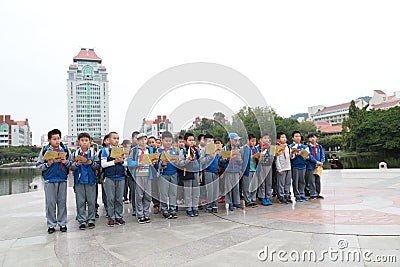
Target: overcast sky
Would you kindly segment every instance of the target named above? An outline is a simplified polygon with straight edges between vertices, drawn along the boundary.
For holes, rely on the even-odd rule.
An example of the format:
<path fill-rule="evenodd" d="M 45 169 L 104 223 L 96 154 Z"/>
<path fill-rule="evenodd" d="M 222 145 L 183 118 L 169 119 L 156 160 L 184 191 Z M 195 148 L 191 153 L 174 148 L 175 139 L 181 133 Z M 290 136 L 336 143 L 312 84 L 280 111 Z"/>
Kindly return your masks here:
<path fill-rule="evenodd" d="M 217 1 L 85 1 L 1 0 L 0 5 L 0 85 L 1 95 L 0 114 L 11 114 L 14 120 L 29 119 L 33 135 L 34 144 L 40 144 L 40 135 L 53 128 L 60 128 L 63 134 L 67 134 L 67 111 L 66 88 L 67 71 L 73 57 L 77 55 L 81 47 L 94 48 L 109 73 L 110 107 L 110 130 L 122 131 L 126 111 L 135 93 L 148 79 L 167 68 L 190 62 L 214 62 L 233 68 L 245 75 L 262 91 L 268 103 L 281 115 L 286 117 L 299 112 L 307 112 L 307 107 L 320 104 L 325 106 L 343 103 L 360 96 L 371 95 L 373 90 L 380 89 L 390 94 L 400 89 L 400 1 L 392 1 Z M 192 90 L 193 99 L 202 90 Z M 236 102 L 231 105 L 237 108 L 241 105 Z"/>

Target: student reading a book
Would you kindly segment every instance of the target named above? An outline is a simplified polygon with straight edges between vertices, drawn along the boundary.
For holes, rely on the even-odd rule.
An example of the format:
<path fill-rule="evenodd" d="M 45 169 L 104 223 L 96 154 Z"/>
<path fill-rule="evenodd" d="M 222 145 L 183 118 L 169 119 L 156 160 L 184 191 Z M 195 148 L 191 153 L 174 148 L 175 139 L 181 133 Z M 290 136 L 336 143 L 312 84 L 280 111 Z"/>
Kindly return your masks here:
<path fill-rule="evenodd" d="M 236 208 L 243 209 L 243 207 L 240 203 L 239 182 L 240 177 L 242 174 L 242 161 L 240 153 L 239 143 L 240 137 L 235 133 L 228 133 L 228 144 L 224 147 L 219 161 L 224 165 L 225 170 L 224 174 L 225 188 L 226 195 L 225 196 L 225 200 L 228 205 L 230 211 L 232 211 Z"/>
<path fill-rule="evenodd" d="M 279 132 L 277 135 L 277 144 L 276 169 L 277 173 L 278 191 L 278 198 L 281 204 L 285 204 L 292 203 L 290 194 L 291 176 L 291 170 L 290 153 L 289 148 L 287 145 L 287 139 L 285 133 Z"/>
<path fill-rule="evenodd" d="M 255 134 L 248 134 L 248 140 L 246 145 L 241 149 L 243 161 L 242 165 L 243 173 L 242 179 L 243 181 L 243 194 L 246 207 L 256 207 L 256 201 L 257 183 L 256 170 L 258 158 L 256 158 L 259 153 L 258 147 L 256 147 L 257 140 Z"/>
<path fill-rule="evenodd" d="M 172 219 L 176 219 L 178 217 L 176 212 L 177 200 L 177 191 L 178 183 L 176 161 L 177 163 L 178 152 L 172 148 L 173 135 L 168 131 L 162 132 L 162 146 L 159 151 L 161 156 L 155 168 L 158 169 L 160 174 L 158 181 L 160 194 L 161 206 L 161 212 L 164 218 Z"/>
<path fill-rule="evenodd" d="M 314 133 L 310 133 L 308 137 L 309 144 L 308 145 L 310 153 L 307 162 L 307 170 L 306 174 L 308 179 L 307 181 L 309 185 L 310 199 L 314 199 L 318 198 L 323 199 L 325 198 L 320 194 L 321 190 L 321 172 L 323 164 L 325 160 L 324 150 L 322 146 L 317 143 L 318 136 Z"/>
<path fill-rule="evenodd" d="M 115 225 L 124 225 L 125 223 L 123 216 L 123 194 L 125 179 L 125 168 L 127 165 L 123 148 L 118 146 L 119 144 L 119 137 L 118 133 L 114 132 L 110 132 L 109 137 L 110 145 L 107 147 L 102 147 L 101 150 L 102 151 L 101 158 L 101 166 L 104 170 L 104 184 L 106 192 L 107 198 L 107 203 L 109 219 L 107 223 L 108 226 L 112 227 Z"/>
<path fill-rule="evenodd" d="M 290 154 L 291 154 L 292 178 L 292 182 L 293 192 L 297 202 L 301 202 L 309 199 L 305 197 L 305 182 L 306 164 L 306 160 L 308 156 L 309 152 L 309 147 L 301 143 L 301 133 L 298 131 L 293 131 L 292 136 L 293 143 L 290 146 L 291 150 Z"/>
<path fill-rule="evenodd" d="M 260 156 L 257 160 L 256 173 L 258 178 L 258 182 L 260 185 L 258 189 L 258 196 L 261 201 L 261 205 L 267 206 L 272 205 L 272 185 L 273 171 L 272 164 L 274 160 L 275 156 L 275 151 L 271 151 L 271 142 L 269 134 L 263 132 L 259 140 L 259 144 L 257 145 L 256 150 L 260 152 Z"/>
<path fill-rule="evenodd" d="M 150 215 L 150 209 L 152 186 L 152 181 L 155 177 L 155 171 L 153 165 L 153 163 L 148 155 L 153 154 L 153 148 L 147 145 L 147 137 L 145 133 L 141 133 L 137 135 L 138 145 L 130 150 L 128 158 L 128 166 L 136 184 L 135 193 L 136 214 L 138 223 L 140 224 L 149 223 L 151 222 Z"/>
<path fill-rule="evenodd" d="M 222 145 L 218 146 L 214 144 L 214 137 L 210 134 L 207 133 L 204 137 L 206 145 L 201 149 L 201 161 L 204 168 L 204 180 L 206 191 L 206 212 L 213 213 L 217 213 L 218 211 L 219 183 L 218 166 L 218 162 L 220 155 L 220 150 L 222 149 Z"/>
<path fill-rule="evenodd" d="M 95 227 L 96 201 L 96 188 L 97 181 L 96 170 L 99 169 L 98 158 L 93 148 L 90 147 L 90 135 L 87 133 L 80 133 L 78 136 L 78 141 L 79 147 L 73 155 L 73 162 L 70 169 L 73 171 L 74 179 L 74 189 L 76 196 L 77 219 L 79 224 L 79 229 L 84 230 L 86 229 L 86 222 L 88 228 L 91 229 Z M 86 209 L 86 202 L 87 204 L 87 212 Z"/>
<path fill-rule="evenodd" d="M 188 132 L 184 134 L 185 146 L 180 150 L 179 155 L 179 165 L 183 170 L 182 178 L 184 186 L 184 196 L 185 204 L 188 216 L 193 217 L 199 215 L 198 208 L 200 191 L 199 184 L 199 175 L 200 167 L 199 163 L 200 155 L 197 150 L 195 145 L 195 141 L 193 133 Z"/>
<path fill-rule="evenodd" d="M 67 177 L 69 172 L 69 168 L 71 163 L 70 158 L 71 154 L 67 146 L 60 141 L 61 135 L 61 131 L 57 129 L 54 129 L 48 132 L 48 140 L 49 144 L 42 148 L 41 152 L 39 154 L 36 166 L 43 174 L 44 182 L 45 200 L 47 224 L 48 228 L 48 233 L 51 234 L 55 232 L 55 228 L 58 223 L 61 232 L 67 232 L 67 210 L 66 206 L 67 184 Z M 46 153 L 52 153 L 50 152 L 56 153 L 56 157 L 46 157 Z"/>

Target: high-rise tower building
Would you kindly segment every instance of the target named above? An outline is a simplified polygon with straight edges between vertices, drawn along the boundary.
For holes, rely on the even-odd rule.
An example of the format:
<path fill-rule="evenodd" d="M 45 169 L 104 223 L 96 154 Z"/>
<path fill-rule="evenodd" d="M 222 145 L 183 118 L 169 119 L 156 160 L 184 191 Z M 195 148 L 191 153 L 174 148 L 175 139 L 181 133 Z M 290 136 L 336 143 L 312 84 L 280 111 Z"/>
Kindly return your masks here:
<path fill-rule="evenodd" d="M 101 65 L 102 59 L 97 56 L 93 49 L 82 48 L 78 55 L 73 58 L 73 64 L 69 66 L 67 83 L 68 105 L 68 141 L 70 145 L 77 145 L 77 135 L 82 132 L 87 132 L 97 141 L 101 140 L 109 131 L 109 105 L 107 72 L 105 67 Z"/>

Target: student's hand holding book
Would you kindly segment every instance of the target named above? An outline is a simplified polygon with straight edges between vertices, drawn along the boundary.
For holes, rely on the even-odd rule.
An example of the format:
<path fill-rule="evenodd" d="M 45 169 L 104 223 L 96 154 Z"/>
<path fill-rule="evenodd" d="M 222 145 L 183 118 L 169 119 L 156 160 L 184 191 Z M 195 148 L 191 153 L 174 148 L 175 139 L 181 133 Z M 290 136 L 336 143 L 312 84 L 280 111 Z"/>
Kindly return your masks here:
<path fill-rule="evenodd" d="M 47 164 L 50 168 L 52 164 L 53 164 L 54 160 L 48 160 Z"/>
<path fill-rule="evenodd" d="M 123 162 L 123 157 L 118 157 L 114 159 L 114 162 L 115 164 Z"/>

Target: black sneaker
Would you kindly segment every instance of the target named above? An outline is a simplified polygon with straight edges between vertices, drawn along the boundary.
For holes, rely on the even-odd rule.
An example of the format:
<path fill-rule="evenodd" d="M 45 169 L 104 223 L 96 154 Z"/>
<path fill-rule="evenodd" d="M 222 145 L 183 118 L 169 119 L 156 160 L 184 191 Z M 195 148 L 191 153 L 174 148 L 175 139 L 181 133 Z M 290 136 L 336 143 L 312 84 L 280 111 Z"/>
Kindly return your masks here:
<path fill-rule="evenodd" d="M 67 232 L 67 226 L 60 226 L 60 231 L 63 232 Z"/>
<path fill-rule="evenodd" d="M 199 211 L 197 210 L 193 210 L 193 215 L 197 217 L 198 215 L 199 217 Z"/>
<path fill-rule="evenodd" d="M 214 213 L 218 213 L 218 208 L 214 207 L 213 209 L 212 207 L 212 212 Z"/>
<path fill-rule="evenodd" d="M 288 204 L 287 200 L 285 198 L 279 197 L 279 202 L 282 204 Z"/>
<path fill-rule="evenodd" d="M 115 223 L 116 222 L 112 219 L 109 219 L 107 223 L 107 226 L 112 227 L 114 227 Z"/>
<path fill-rule="evenodd" d="M 96 211 L 95 218 L 99 218 L 99 215 Z"/>
<path fill-rule="evenodd" d="M 293 201 L 292 201 L 290 196 L 286 196 L 288 197 L 285 197 L 287 202 L 289 203 L 293 203 Z"/>
<path fill-rule="evenodd" d="M 170 216 L 168 213 L 169 212 L 165 212 L 162 214 L 164 218 L 168 219 Z"/>
<path fill-rule="evenodd" d="M 320 195 L 318 195 L 317 198 L 322 199 L 324 199 L 324 197 Z"/>
<path fill-rule="evenodd" d="M 145 217 L 144 219 L 146 223 L 150 223 L 151 221 L 152 220 L 148 217 Z"/>
<path fill-rule="evenodd" d="M 84 224 L 80 224 L 79 227 L 80 230 L 85 230 L 86 229 L 86 225 L 83 223 Z"/>
<path fill-rule="evenodd" d="M 174 212 L 170 214 L 171 219 L 177 219 L 178 217 L 176 213 Z"/>
<path fill-rule="evenodd" d="M 89 223 L 88 226 L 89 229 L 91 229 L 95 228 L 95 224 L 93 223 Z"/>
<path fill-rule="evenodd" d="M 145 224 L 146 222 L 144 217 L 142 217 L 137 220 L 139 224 Z"/>
<path fill-rule="evenodd" d="M 49 227 L 47 231 L 49 235 L 50 234 L 51 234 L 55 232 L 55 228 L 53 227 Z"/>
<path fill-rule="evenodd" d="M 122 219 L 124 218 L 120 218 L 116 220 L 116 225 L 124 225 L 127 223 Z"/>

